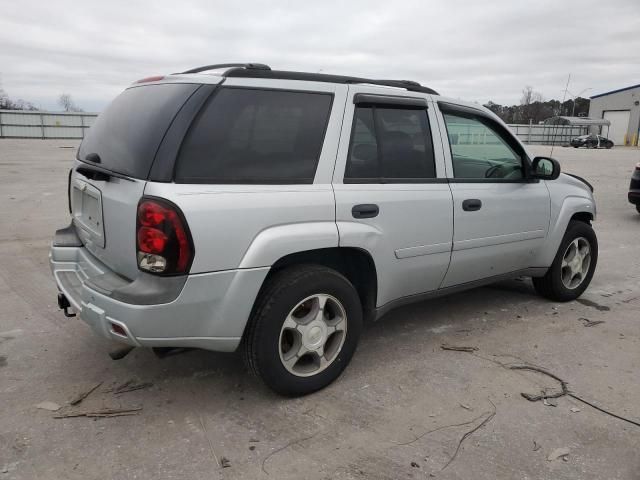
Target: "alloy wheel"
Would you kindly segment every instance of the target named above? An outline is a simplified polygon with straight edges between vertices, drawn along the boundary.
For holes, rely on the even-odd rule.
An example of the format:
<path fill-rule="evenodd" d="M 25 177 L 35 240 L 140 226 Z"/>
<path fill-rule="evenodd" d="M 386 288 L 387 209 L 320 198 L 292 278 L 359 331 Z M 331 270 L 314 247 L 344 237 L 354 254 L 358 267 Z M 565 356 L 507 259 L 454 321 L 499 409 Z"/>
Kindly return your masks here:
<path fill-rule="evenodd" d="M 561 267 L 561 277 L 563 285 L 568 289 L 574 289 L 580 286 L 587 276 L 591 262 L 591 250 L 590 245 L 586 238 L 582 237 L 578 237 L 569 244 L 563 256 Z"/>
<path fill-rule="evenodd" d="M 285 319 L 281 328 L 279 340 L 279 353 L 282 364 L 287 371 L 297 376 L 306 377 L 318 374 L 330 366 L 336 359 L 344 344 L 347 330 L 347 317 L 345 309 L 339 300 L 329 294 L 315 294 L 304 299 L 293 308 Z"/>

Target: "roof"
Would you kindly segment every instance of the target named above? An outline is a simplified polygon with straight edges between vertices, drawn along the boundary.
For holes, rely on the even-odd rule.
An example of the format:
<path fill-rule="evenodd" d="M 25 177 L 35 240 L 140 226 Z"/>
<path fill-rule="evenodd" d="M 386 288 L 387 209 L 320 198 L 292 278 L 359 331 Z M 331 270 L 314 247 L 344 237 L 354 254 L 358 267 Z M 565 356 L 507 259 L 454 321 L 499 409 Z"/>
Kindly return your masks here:
<path fill-rule="evenodd" d="M 633 89 L 638 88 L 640 87 L 640 84 L 636 84 L 631 86 L 618 89 L 599 94 L 589 97 L 593 99 L 613 94 Z"/>
<path fill-rule="evenodd" d="M 410 91 L 439 95 L 436 91 L 417 82 L 409 80 L 398 80 L 376 79 L 316 73 L 272 70 L 268 65 L 256 63 L 248 63 L 244 64 L 236 63 L 227 63 L 223 64 L 217 64 L 194 68 L 181 73 L 186 74 L 199 73 L 212 70 L 225 69 L 221 76 L 228 77 L 261 78 L 292 80 L 300 80 L 346 84 L 367 84 L 401 88 Z"/>
<path fill-rule="evenodd" d="M 557 116 L 555 117 L 551 117 L 545 120 L 544 119 L 544 124 L 551 125 L 565 125 L 578 126 L 601 125 L 610 125 L 610 121 L 603 119 L 596 119 L 585 117 Z"/>

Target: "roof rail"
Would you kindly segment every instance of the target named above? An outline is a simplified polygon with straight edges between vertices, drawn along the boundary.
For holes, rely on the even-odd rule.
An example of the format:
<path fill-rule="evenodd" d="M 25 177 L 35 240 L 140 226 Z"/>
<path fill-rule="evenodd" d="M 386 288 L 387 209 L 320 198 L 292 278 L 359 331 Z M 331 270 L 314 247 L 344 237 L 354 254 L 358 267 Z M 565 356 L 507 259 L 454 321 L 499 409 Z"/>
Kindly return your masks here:
<path fill-rule="evenodd" d="M 216 64 L 197 67 L 180 73 L 187 74 L 199 73 L 205 71 L 217 69 L 228 68 L 241 68 L 248 69 L 267 70 L 267 71 L 272 69 L 267 65 L 259 63 L 225 63 L 221 64 Z"/>
<path fill-rule="evenodd" d="M 223 76 L 228 77 L 261 78 L 311 81 L 345 84 L 367 84 L 400 88 L 410 91 L 439 95 L 436 91 L 428 87 L 423 86 L 417 82 L 408 80 L 381 80 L 347 76 L 316 73 L 259 69 L 236 68 L 232 68 L 223 73 Z"/>
<path fill-rule="evenodd" d="M 223 64 L 215 64 L 194 68 L 180 73 L 187 74 L 199 73 L 210 70 L 221 69 L 228 69 L 221 74 L 226 77 L 262 78 L 291 80 L 314 81 L 344 84 L 367 84 L 400 88 L 410 91 L 439 95 L 436 91 L 428 87 L 423 86 L 417 82 L 409 80 L 396 80 L 374 79 L 347 76 L 316 73 L 272 70 L 268 65 L 257 63 L 225 63 Z"/>

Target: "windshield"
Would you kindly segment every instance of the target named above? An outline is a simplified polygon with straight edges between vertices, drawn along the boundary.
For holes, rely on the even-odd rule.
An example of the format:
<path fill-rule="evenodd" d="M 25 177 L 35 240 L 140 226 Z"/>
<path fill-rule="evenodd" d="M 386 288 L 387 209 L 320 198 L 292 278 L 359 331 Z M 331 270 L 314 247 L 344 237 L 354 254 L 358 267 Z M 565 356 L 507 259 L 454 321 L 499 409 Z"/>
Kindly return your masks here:
<path fill-rule="evenodd" d="M 81 144 L 78 153 L 78 160 L 102 167 L 111 171 L 137 178 L 146 179 L 148 175 L 159 144 L 177 112 L 189 97 L 200 85 L 174 83 L 172 84 L 159 84 L 131 87 L 118 96 L 98 117 Z M 87 155 L 96 160 L 88 161 Z"/>

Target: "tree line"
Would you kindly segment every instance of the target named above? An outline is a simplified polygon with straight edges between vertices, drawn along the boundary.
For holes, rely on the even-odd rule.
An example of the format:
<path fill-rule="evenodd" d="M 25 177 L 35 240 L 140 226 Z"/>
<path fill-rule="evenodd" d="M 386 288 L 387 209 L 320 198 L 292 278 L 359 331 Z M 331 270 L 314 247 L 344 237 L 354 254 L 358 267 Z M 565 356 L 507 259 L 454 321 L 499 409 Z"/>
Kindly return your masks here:
<path fill-rule="evenodd" d="M 569 99 L 562 102 L 558 100 L 544 100 L 542 94 L 533 90 L 532 86 L 528 86 L 523 89 L 520 104 L 516 105 L 505 106 L 489 101 L 485 106 L 496 114 L 507 124 L 527 124 L 531 122 L 536 124 L 548 118 L 561 115 L 566 116 L 588 116 L 590 99 L 579 97 L 575 99 Z M 21 99 L 14 100 L 9 97 L 0 84 L 0 110 L 38 110 L 32 103 Z M 82 108 L 76 104 L 70 94 L 64 93 L 58 97 L 58 104 L 65 112 L 83 112 Z"/>
<path fill-rule="evenodd" d="M 20 99 L 15 100 L 10 98 L 0 83 L 0 110 L 24 110 L 31 111 L 40 110 L 30 102 Z M 82 112 L 83 110 L 74 101 L 70 94 L 64 93 L 58 97 L 58 105 L 66 112 Z"/>
<path fill-rule="evenodd" d="M 563 102 L 554 99 L 550 100 L 544 100 L 543 96 L 538 92 L 534 91 L 532 87 L 528 86 L 523 89 L 520 105 L 504 106 L 490 101 L 483 106 L 489 109 L 501 118 L 506 124 L 528 124 L 531 122 L 536 124 L 548 118 L 556 116 L 588 116 L 590 99 L 579 97 L 575 99 L 568 99 Z"/>

